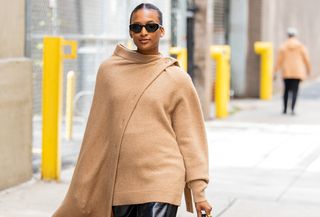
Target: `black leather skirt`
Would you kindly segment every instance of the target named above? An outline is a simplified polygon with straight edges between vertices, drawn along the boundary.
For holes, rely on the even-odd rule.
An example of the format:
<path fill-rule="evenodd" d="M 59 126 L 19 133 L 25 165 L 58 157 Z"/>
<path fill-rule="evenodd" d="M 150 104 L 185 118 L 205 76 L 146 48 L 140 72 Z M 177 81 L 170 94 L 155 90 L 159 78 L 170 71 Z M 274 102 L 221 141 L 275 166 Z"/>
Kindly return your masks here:
<path fill-rule="evenodd" d="M 150 202 L 148 203 L 141 204 L 127 205 L 113 206 L 112 209 L 113 209 L 114 217 L 176 217 L 178 206 L 166 203 L 156 202 Z"/>

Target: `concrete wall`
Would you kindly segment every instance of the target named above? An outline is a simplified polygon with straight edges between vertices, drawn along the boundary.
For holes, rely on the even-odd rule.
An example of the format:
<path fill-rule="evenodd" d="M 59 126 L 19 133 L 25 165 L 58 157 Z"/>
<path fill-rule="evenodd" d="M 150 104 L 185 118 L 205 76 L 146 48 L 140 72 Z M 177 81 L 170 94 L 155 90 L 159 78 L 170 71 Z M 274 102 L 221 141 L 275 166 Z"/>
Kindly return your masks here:
<path fill-rule="evenodd" d="M 24 58 L 25 30 L 25 2 L 20 0 L 5 1 L 0 0 L 0 27 L 1 25 L 0 38 L 1 43 L 0 50 L 0 139 L 0 190 L 12 186 L 30 179 L 32 175 L 32 92 L 32 65 L 30 60 Z"/>
<path fill-rule="evenodd" d="M 210 46 L 213 40 L 213 0 L 195 0 L 195 4 L 197 8 L 197 12 L 195 14 L 195 26 L 194 57 L 194 61 L 195 65 L 194 72 L 194 83 L 200 98 L 201 103 L 204 116 L 205 120 L 210 118 L 210 110 L 212 77 L 213 75 L 212 71 L 213 67 L 213 61 L 210 56 Z"/>
<path fill-rule="evenodd" d="M 0 22 L 1 26 L 0 37 L 1 44 L 0 49 L 0 58 L 4 58 L 20 56 L 24 56 L 24 34 L 25 30 L 24 19 L 25 10 L 24 5 L 24 1 L 14 0 L 10 1 L 0 0 Z"/>
<path fill-rule="evenodd" d="M 262 9 L 263 11 L 262 2 L 265 0 L 249 0 L 248 3 L 249 3 L 248 8 L 249 6 L 248 15 L 248 41 L 247 48 L 246 73 L 246 97 L 259 97 L 260 81 L 260 56 L 255 53 L 254 48 L 254 43 L 261 40 L 262 36 Z"/>
<path fill-rule="evenodd" d="M 230 46 L 232 47 L 231 58 L 231 86 L 234 91 L 236 96 L 242 96 L 246 94 L 246 59 L 248 51 L 248 39 L 247 41 L 248 35 L 248 0 L 238 1 L 240 0 L 230 0 L 230 31 L 229 35 L 230 41 Z"/>
<path fill-rule="evenodd" d="M 32 176 L 32 169 L 31 165 L 32 159 L 31 153 L 32 133 L 32 68 L 31 61 L 24 59 L 15 58 L 17 59 L 4 60 L 0 60 L 0 77 L 5 79 L 0 79 L 0 157 L 1 161 L 0 168 L 0 189 L 6 188 L 27 180 Z"/>
<path fill-rule="evenodd" d="M 259 93 L 259 56 L 255 54 L 253 45 L 255 41 L 261 40 L 262 34 L 262 0 L 231 0 L 230 3 L 230 44 L 232 49 L 231 64 L 231 87 L 234 91 L 235 97 L 258 97 Z"/>
<path fill-rule="evenodd" d="M 253 45 L 255 41 L 271 41 L 274 45 L 275 56 L 280 45 L 286 38 L 286 29 L 292 26 L 297 28 L 299 32 L 299 38 L 306 46 L 309 51 L 313 70 L 312 71 L 313 75 L 312 79 L 320 75 L 320 21 L 320 14 L 318 9 L 320 6 L 320 1 L 316 0 L 308 0 L 304 1 L 298 0 L 241 0 L 231 0 L 230 29 L 230 43 L 232 47 L 232 87 L 235 91 L 235 96 L 246 97 L 258 97 L 259 93 L 259 79 L 260 81 L 259 69 L 260 57 L 254 53 Z M 275 92 L 279 91 L 282 86 L 280 78 L 275 84 Z"/>
<path fill-rule="evenodd" d="M 263 30 L 262 39 L 268 41 L 273 41 L 276 53 L 280 45 L 286 38 L 286 29 L 292 26 L 297 28 L 299 33 L 298 37 L 306 46 L 310 55 L 312 67 L 312 79 L 320 75 L 320 27 L 320 15 L 319 11 L 320 5 L 320 1 L 316 0 L 308 0 L 304 1 L 298 0 L 264 0 L 263 6 L 264 10 L 263 13 Z M 280 86 L 278 81 L 276 88 Z"/>

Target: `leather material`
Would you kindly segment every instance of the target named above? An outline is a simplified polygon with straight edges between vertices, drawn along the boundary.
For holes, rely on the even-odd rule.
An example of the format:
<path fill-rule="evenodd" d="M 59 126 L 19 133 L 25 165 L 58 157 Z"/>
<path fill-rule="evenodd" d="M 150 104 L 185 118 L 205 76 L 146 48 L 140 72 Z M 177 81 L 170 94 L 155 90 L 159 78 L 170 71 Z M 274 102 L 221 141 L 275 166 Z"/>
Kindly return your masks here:
<path fill-rule="evenodd" d="M 178 206 L 166 203 L 154 202 L 150 202 L 148 203 L 140 204 L 128 205 L 112 206 L 114 217 L 176 217 Z"/>

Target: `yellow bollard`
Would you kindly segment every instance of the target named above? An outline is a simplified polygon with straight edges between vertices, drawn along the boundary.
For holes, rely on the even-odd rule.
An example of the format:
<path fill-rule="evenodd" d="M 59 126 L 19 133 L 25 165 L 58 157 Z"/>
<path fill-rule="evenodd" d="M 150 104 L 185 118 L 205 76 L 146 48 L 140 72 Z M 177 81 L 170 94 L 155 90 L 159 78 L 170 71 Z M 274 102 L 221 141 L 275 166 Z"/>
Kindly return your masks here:
<path fill-rule="evenodd" d="M 228 116 L 228 106 L 230 99 L 230 61 L 231 51 L 230 46 L 226 45 L 215 45 L 210 47 L 210 52 L 211 56 L 216 62 L 216 68 L 215 91 L 215 97 L 216 117 L 219 118 L 224 118 Z"/>
<path fill-rule="evenodd" d="M 66 41 L 60 37 L 44 37 L 43 62 L 43 77 L 42 90 L 43 88 L 42 97 L 42 119 L 43 123 L 42 130 L 42 154 L 41 175 L 42 179 L 49 180 L 60 180 L 60 171 L 61 165 L 60 156 L 59 139 L 60 129 L 61 111 L 63 64 L 63 59 L 68 58 L 76 58 L 76 42 L 72 41 Z M 63 49 L 65 45 L 71 46 L 71 54 L 64 54 Z"/>
<path fill-rule="evenodd" d="M 169 53 L 172 55 L 176 55 L 177 56 L 177 60 L 178 60 L 181 67 L 187 72 L 187 50 L 186 48 L 172 47 L 169 49 Z"/>
<path fill-rule="evenodd" d="M 272 98 L 272 78 L 273 58 L 273 48 L 272 43 L 268 42 L 255 42 L 254 47 L 256 53 L 261 55 L 260 72 L 260 99 L 264 100 L 268 100 Z"/>
<path fill-rule="evenodd" d="M 69 71 L 67 75 L 67 83 L 66 102 L 66 139 L 69 141 L 72 137 L 73 119 L 73 115 L 74 107 L 73 103 L 75 90 L 75 75 L 74 71 Z"/>
<path fill-rule="evenodd" d="M 134 48 L 133 41 L 130 37 L 130 39 L 128 39 L 127 44 L 127 48 L 131 50 L 135 49 Z"/>

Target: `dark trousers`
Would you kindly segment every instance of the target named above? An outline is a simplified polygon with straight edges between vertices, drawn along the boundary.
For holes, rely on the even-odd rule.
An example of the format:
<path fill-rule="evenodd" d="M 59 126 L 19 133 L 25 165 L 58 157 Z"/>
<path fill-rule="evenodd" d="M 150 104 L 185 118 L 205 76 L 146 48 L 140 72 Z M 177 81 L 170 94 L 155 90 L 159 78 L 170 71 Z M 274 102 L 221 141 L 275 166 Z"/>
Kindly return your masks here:
<path fill-rule="evenodd" d="M 294 111 L 294 110 L 298 94 L 299 85 L 300 81 L 300 79 L 284 79 L 284 86 L 285 86 L 283 98 L 284 106 L 283 112 L 285 113 L 287 112 L 287 108 L 289 95 L 290 93 L 292 94 L 291 109 L 293 113 Z"/>
<path fill-rule="evenodd" d="M 176 217 L 178 206 L 166 203 L 154 202 L 150 202 L 148 203 L 140 204 L 128 205 L 112 206 L 114 217 Z"/>

